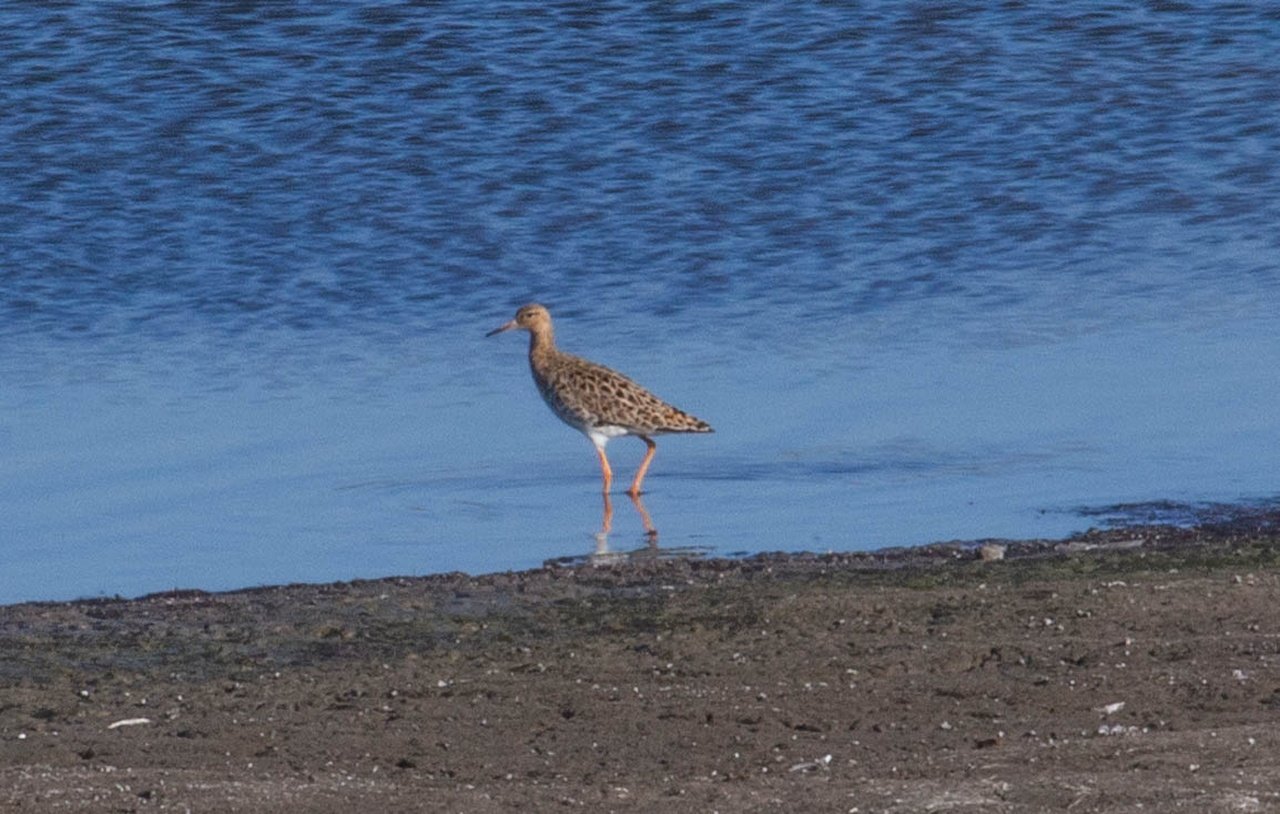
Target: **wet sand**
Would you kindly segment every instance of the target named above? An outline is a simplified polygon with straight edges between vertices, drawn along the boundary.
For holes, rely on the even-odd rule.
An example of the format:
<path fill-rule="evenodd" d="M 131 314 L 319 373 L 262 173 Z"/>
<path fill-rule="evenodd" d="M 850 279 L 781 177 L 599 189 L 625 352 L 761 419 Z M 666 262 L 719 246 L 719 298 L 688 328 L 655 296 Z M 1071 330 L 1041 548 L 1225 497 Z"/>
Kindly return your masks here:
<path fill-rule="evenodd" d="M 0 805 L 14 811 L 721 811 L 946 812 L 1187 810 L 1201 812 L 1280 808 L 1280 524 L 1274 514 L 1188 530 L 1153 527 L 1089 533 L 1067 541 L 998 542 L 983 560 L 976 544 L 846 555 L 769 555 L 740 560 L 631 560 L 472 577 L 461 575 L 263 588 L 222 594 L 186 592 L 141 598 L 0 606 Z"/>

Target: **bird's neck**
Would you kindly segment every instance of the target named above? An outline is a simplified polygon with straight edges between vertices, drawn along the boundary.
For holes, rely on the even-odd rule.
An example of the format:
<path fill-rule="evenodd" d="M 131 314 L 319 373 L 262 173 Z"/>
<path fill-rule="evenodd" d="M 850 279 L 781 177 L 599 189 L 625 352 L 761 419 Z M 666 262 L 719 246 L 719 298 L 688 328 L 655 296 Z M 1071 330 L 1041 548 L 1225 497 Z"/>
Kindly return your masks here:
<path fill-rule="evenodd" d="M 553 331 L 549 325 L 530 331 L 529 356 L 531 360 L 540 360 L 553 356 L 556 352 Z"/>

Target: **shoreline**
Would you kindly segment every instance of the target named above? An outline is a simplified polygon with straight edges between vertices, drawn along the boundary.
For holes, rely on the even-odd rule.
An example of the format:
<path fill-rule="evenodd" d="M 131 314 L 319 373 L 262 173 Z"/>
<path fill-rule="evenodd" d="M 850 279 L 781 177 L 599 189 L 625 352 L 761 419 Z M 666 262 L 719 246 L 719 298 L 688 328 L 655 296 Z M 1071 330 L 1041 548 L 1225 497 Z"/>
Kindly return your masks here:
<path fill-rule="evenodd" d="M 1235 505 L 1223 508 L 1218 518 L 1195 524 L 1128 524 L 1110 528 L 1093 528 L 1063 537 L 1018 539 L 995 537 L 945 541 L 853 551 L 764 551 L 741 556 L 710 556 L 678 550 L 611 551 L 603 555 L 572 555 L 545 560 L 541 566 L 476 573 L 458 571 L 413 575 L 395 575 L 316 582 L 295 582 L 244 586 L 220 590 L 191 587 L 154 591 L 134 596 L 117 594 L 58 599 L 32 599 L 0 604 L 0 612 L 17 607 L 144 602 L 160 599 L 208 598 L 258 592 L 378 583 L 430 582 L 441 578 L 451 584 L 459 578 L 475 580 L 530 577 L 552 570 L 567 572 L 579 569 L 624 568 L 642 564 L 684 562 L 705 564 L 800 563 L 816 562 L 872 570 L 935 566 L 950 561 L 1019 559 L 1096 551 L 1116 551 L 1131 548 L 1158 551 L 1180 546 L 1229 544 L 1242 537 L 1274 534 L 1280 537 L 1280 508 L 1251 508 Z M 1202 516 L 1214 518 L 1213 508 Z"/>
<path fill-rule="evenodd" d="M 221 593 L 194 591 L 0 606 L 0 806 L 46 810 L 346 811 L 357 805 L 450 810 L 767 811 L 784 810 L 1115 811 L 1180 805 L 1211 812 L 1280 805 L 1277 720 L 1280 716 L 1280 514 L 1260 512 L 1248 518 L 1190 528 L 1151 526 L 1087 532 L 1064 540 L 978 541 L 845 554 L 761 554 L 741 559 L 642 559 L 471 576 L 460 574 L 260 587 Z"/>

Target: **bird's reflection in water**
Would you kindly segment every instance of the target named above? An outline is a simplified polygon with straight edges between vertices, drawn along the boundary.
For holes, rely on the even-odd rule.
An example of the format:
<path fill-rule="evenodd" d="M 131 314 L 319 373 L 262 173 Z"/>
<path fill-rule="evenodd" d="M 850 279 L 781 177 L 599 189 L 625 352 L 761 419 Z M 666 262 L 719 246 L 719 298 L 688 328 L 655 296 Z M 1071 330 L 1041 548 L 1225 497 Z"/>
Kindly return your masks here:
<path fill-rule="evenodd" d="M 603 496 L 603 512 L 600 530 L 594 534 L 596 545 L 593 553 L 584 558 L 566 558 L 570 560 L 579 559 L 594 565 L 605 565 L 640 559 L 661 559 L 687 557 L 699 558 L 707 555 L 710 547 L 685 546 L 670 548 L 661 548 L 658 544 L 658 532 L 647 509 L 639 495 L 627 494 L 641 520 L 644 530 L 644 545 L 630 551 L 615 551 L 610 548 L 609 537 L 612 530 L 613 507 L 610 495 L 606 492 Z"/>
<path fill-rule="evenodd" d="M 684 546 L 661 548 L 658 544 L 658 532 L 647 509 L 639 496 L 628 494 L 644 528 L 644 544 L 627 552 L 610 549 L 610 536 L 613 529 L 614 509 L 610 495 L 604 492 L 602 515 L 600 529 L 593 534 L 595 541 L 594 551 L 585 555 L 571 555 L 546 560 L 543 564 L 569 567 L 586 564 L 601 566 L 640 560 L 688 558 L 703 558 L 713 550 L 708 546 Z"/>
<path fill-rule="evenodd" d="M 642 521 L 646 537 L 650 543 L 656 546 L 658 533 L 646 508 L 639 494 L 628 493 L 629 498 L 636 509 Z M 611 498 L 608 492 L 603 492 L 603 512 L 601 528 L 597 535 L 598 540 L 603 539 L 607 541 L 607 537 L 612 528 L 613 510 Z"/>
<path fill-rule="evenodd" d="M 613 516 L 614 512 L 611 498 L 608 492 L 604 492 L 601 528 L 595 535 L 596 549 L 588 558 L 591 563 L 597 565 L 617 562 L 641 554 L 656 555 L 659 549 L 657 543 L 658 533 L 640 495 L 627 493 L 640 517 L 645 531 L 646 546 L 633 552 L 612 551 L 609 546 L 609 536 L 612 530 Z"/>

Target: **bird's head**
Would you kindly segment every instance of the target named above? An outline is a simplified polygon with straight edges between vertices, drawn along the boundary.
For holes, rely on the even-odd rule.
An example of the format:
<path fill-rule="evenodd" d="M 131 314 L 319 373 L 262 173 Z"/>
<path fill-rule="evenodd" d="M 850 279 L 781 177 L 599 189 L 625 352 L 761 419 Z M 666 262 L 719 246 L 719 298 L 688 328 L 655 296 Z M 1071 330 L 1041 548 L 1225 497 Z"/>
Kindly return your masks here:
<path fill-rule="evenodd" d="M 520 307 L 512 320 L 489 332 L 486 336 L 491 336 L 515 329 L 523 329 L 532 332 L 537 332 L 550 326 L 551 320 L 549 312 L 542 304 L 532 303 Z"/>

